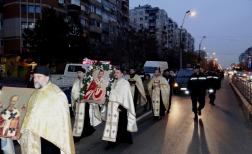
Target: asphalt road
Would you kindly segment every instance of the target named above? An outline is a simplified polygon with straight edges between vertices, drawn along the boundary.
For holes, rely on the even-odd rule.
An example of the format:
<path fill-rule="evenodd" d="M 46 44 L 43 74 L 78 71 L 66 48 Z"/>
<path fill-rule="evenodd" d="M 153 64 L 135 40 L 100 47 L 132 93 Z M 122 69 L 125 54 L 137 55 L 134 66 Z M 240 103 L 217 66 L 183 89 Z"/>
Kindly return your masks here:
<path fill-rule="evenodd" d="M 239 100 L 234 93 L 226 81 L 224 81 L 222 85 L 222 89 L 217 92 L 216 106 L 211 106 L 208 102 L 208 97 L 206 100 L 206 105 L 198 121 L 193 120 L 194 115 L 191 110 L 191 102 L 189 97 L 174 96 L 170 113 L 164 118 L 158 121 L 153 120 L 151 113 L 141 119 L 138 123 L 139 131 L 133 134 L 134 142 L 132 145 L 125 144 L 121 144 L 112 149 L 105 150 L 107 143 L 101 140 L 104 125 L 101 125 L 96 128 L 96 132 L 91 136 L 84 138 L 78 143 L 76 145 L 77 154 L 147 154 L 252 154 L 252 127 L 246 119 L 239 105 Z"/>

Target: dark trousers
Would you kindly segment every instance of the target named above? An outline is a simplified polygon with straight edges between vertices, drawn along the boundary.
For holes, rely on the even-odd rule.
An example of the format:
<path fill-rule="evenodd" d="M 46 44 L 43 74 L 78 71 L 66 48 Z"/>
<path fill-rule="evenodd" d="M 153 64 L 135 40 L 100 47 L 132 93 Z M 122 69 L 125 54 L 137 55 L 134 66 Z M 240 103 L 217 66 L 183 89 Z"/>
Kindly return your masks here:
<path fill-rule="evenodd" d="M 160 92 L 160 116 L 165 116 L 165 113 L 166 111 L 162 98 L 161 90 Z"/>
<path fill-rule="evenodd" d="M 137 104 L 139 96 L 139 92 L 136 86 L 135 87 L 134 95 L 133 102 L 134 100 L 134 104 L 135 110 L 137 108 Z"/>
<path fill-rule="evenodd" d="M 199 95 L 193 94 L 195 95 L 191 95 L 192 105 L 192 111 L 196 114 L 197 114 L 197 110 L 202 110 L 204 108 L 205 104 L 205 95 Z M 199 102 L 199 107 L 198 105 Z"/>
<path fill-rule="evenodd" d="M 60 149 L 52 143 L 43 138 L 41 138 L 41 154 L 60 154 Z"/>
<path fill-rule="evenodd" d="M 150 95 L 146 95 L 147 102 L 145 108 L 146 111 L 149 110 L 153 109 L 152 108 L 152 101 Z"/>
<path fill-rule="evenodd" d="M 216 90 L 214 90 L 214 92 L 209 94 L 210 103 L 213 104 L 214 104 L 215 98 L 216 100 L 216 96 L 215 93 L 216 95 Z"/>
<path fill-rule="evenodd" d="M 171 106 L 172 99 L 173 91 L 172 85 L 170 85 L 170 92 L 169 97 L 169 101 L 168 112 L 170 110 Z"/>

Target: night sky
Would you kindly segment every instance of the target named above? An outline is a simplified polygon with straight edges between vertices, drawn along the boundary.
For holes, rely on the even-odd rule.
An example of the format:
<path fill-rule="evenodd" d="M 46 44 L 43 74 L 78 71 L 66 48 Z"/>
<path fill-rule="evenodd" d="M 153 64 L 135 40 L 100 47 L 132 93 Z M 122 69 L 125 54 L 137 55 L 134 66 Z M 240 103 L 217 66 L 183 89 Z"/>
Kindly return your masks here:
<path fill-rule="evenodd" d="M 192 35 L 195 39 L 195 50 L 198 50 L 201 38 L 205 35 L 206 39 L 203 40 L 202 44 L 202 48 L 205 47 L 210 56 L 214 51 L 220 63 L 223 67 L 227 67 L 232 63 L 238 63 L 238 59 L 239 55 L 252 45 L 252 0 L 130 0 L 130 9 L 131 9 L 139 5 L 143 5 L 148 4 L 154 7 L 158 7 L 165 10 L 170 18 L 177 22 L 179 26 L 182 24 L 182 20 L 184 15 L 187 10 L 195 10 L 198 16 L 192 17 L 187 16 L 185 21 L 184 26 Z"/>

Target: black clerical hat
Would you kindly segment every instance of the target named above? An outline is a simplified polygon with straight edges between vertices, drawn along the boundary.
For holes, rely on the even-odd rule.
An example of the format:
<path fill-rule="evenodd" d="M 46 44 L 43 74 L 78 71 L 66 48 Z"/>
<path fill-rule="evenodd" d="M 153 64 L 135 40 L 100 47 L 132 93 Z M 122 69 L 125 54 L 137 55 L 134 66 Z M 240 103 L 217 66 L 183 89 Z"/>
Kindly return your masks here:
<path fill-rule="evenodd" d="M 50 75 L 50 71 L 48 67 L 44 66 L 37 66 L 34 71 L 34 74 L 42 74 L 46 76 L 49 76 Z"/>

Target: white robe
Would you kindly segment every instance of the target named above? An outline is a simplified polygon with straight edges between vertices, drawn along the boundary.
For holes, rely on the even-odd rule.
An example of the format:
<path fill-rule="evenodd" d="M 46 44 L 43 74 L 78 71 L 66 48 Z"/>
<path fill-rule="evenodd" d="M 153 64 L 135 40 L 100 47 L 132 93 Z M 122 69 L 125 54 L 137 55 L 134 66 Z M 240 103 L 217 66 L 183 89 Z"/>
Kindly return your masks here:
<path fill-rule="evenodd" d="M 127 111 L 128 118 L 127 129 L 130 132 L 137 132 L 136 116 L 135 111 L 133 100 L 130 89 L 130 86 L 128 81 L 122 78 L 113 83 L 109 98 L 109 101 L 107 105 L 107 114 L 106 123 L 102 139 L 108 141 L 112 142 L 116 142 L 117 133 L 118 129 L 119 112 L 118 108 L 121 104 Z"/>
<path fill-rule="evenodd" d="M 157 77 L 154 76 L 151 80 L 148 85 L 148 89 L 152 100 L 152 104 L 154 115 L 155 116 L 160 116 L 160 105 L 161 99 L 164 105 L 166 110 L 168 109 L 169 101 L 170 87 L 167 81 L 164 77 L 161 76 Z M 160 91 L 161 93 L 162 98 L 161 98 L 160 97 Z"/>
<path fill-rule="evenodd" d="M 80 101 L 82 100 L 78 99 L 80 98 L 80 89 L 83 85 L 82 86 L 82 81 L 78 79 L 76 79 L 73 85 L 71 95 L 72 101 L 71 101 L 73 106 L 75 106 L 75 120 L 73 130 L 73 136 L 80 137 L 82 133 L 84 127 L 85 111 L 85 107 L 86 103 Z M 89 108 L 89 112 L 90 122 L 91 126 L 96 126 L 100 124 L 101 122 L 101 115 L 100 113 L 98 104 L 90 103 L 89 102 L 90 107 Z"/>

